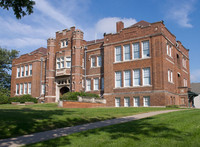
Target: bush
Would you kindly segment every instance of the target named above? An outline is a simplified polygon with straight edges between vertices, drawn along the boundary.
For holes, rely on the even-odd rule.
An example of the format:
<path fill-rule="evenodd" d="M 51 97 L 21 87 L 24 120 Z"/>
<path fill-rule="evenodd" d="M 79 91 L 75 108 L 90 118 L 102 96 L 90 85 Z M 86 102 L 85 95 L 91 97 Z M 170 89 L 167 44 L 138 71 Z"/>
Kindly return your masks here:
<path fill-rule="evenodd" d="M 23 96 L 15 97 L 10 98 L 10 103 L 13 102 L 21 102 L 19 103 L 32 102 L 37 103 L 37 99 L 33 97 L 30 95 L 21 95 Z"/>
<path fill-rule="evenodd" d="M 169 105 L 167 106 L 165 107 L 167 108 L 179 108 L 179 105 Z"/>
<path fill-rule="evenodd" d="M 60 98 L 60 100 L 69 100 L 78 101 L 78 96 L 85 97 L 92 97 L 99 98 L 99 95 L 91 93 L 79 92 L 70 92 L 63 94 Z"/>
<path fill-rule="evenodd" d="M 8 104 L 9 102 L 9 97 L 7 95 L 0 93 L 0 104 Z"/>

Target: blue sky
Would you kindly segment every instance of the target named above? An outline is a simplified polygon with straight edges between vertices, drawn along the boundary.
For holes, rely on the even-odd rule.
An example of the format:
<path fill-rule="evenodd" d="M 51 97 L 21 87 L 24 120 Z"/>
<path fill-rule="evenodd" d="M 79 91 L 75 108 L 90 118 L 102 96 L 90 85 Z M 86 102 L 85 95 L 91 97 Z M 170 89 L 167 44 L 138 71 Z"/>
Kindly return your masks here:
<path fill-rule="evenodd" d="M 20 51 L 20 54 L 24 54 L 32 51 L 42 46 L 46 48 L 46 40 L 50 37 L 55 37 L 55 32 L 73 26 L 84 31 L 84 40 L 93 40 L 98 38 L 102 38 L 104 32 L 115 32 L 115 22 L 121 20 L 125 23 L 125 28 L 141 20 L 152 22 L 163 20 L 166 26 L 183 44 L 186 48 L 190 49 L 190 62 L 191 82 L 200 82 L 200 67 L 199 60 L 200 51 L 199 47 L 200 39 L 199 35 L 200 33 L 200 8 L 200 1 L 196 0 L 122 0 L 52 0 L 35 0 L 36 4 L 34 8 L 34 12 L 31 16 L 26 16 L 19 20 L 16 19 L 12 10 L 8 11 L 0 9 L 0 46 L 9 49 L 15 49 Z"/>

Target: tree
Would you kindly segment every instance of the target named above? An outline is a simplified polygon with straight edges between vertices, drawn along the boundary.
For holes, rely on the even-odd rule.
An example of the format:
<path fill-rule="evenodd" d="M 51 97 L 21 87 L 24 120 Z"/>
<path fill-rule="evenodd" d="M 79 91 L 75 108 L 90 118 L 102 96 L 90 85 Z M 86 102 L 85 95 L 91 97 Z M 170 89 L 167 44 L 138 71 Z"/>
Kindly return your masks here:
<path fill-rule="evenodd" d="M 17 19 L 22 19 L 20 18 L 28 14 L 29 15 L 33 13 L 33 6 L 35 5 L 35 1 L 31 0 L 0 0 L 0 8 L 1 6 L 4 10 L 5 9 L 9 10 L 9 8 L 12 8 Z"/>
<path fill-rule="evenodd" d="M 12 64 L 12 60 L 18 56 L 19 52 L 20 51 L 14 50 L 12 50 L 10 51 L 6 49 L 4 49 L 0 47 L 0 93 L 6 93 L 7 95 L 11 92 L 9 92 L 11 84 L 11 74 Z"/>

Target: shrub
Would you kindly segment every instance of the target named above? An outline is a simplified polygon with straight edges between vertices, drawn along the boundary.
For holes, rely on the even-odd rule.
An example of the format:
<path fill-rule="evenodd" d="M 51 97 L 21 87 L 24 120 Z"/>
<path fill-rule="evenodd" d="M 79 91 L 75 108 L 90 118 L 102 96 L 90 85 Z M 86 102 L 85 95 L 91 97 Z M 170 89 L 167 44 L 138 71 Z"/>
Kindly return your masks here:
<path fill-rule="evenodd" d="M 90 97 L 88 98 L 92 97 L 99 98 L 99 95 L 91 93 L 79 92 L 70 92 L 63 94 L 60 98 L 60 100 L 70 100 L 77 101 L 78 100 L 78 96 L 85 97 Z"/>
<path fill-rule="evenodd" d="M 0 104 L 8 104 L 9 102 L 9 97 L 6 95 L 2 93 L 0 93 Z"/>
<path fill-rule="evenodd" d="M 167 106 L 165 107 L 167 108 L 179 108 L 179 105 L 169 105 Z"/>
<path fill-rule="evenodd" d="M 37 99 L 33 97 L 30 95 L 24 95 L 17 97 L 13 97 L 9 98 L 9 103 L 14 102 L 21 102 L 19 103 L 32 102 L 37 103 Z"/>

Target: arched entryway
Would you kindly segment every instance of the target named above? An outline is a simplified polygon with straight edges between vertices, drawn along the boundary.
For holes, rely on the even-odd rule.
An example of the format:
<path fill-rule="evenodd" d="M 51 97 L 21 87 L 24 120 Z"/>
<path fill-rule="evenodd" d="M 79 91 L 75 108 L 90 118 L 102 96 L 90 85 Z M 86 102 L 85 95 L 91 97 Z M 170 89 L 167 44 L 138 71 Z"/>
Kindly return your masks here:
<path fill-rule="evenodd" d="M 69 92 L 69 88 L 67 87 L 62 87 L 60 90 L 60 96 L 61 96 L 66 93 Z"/>

